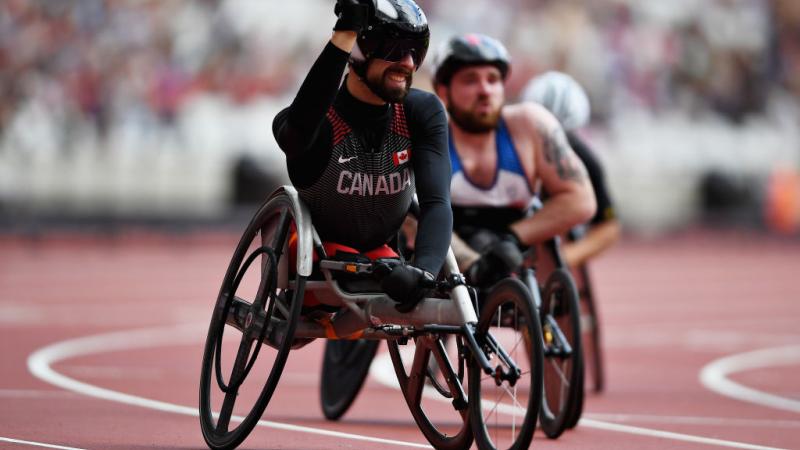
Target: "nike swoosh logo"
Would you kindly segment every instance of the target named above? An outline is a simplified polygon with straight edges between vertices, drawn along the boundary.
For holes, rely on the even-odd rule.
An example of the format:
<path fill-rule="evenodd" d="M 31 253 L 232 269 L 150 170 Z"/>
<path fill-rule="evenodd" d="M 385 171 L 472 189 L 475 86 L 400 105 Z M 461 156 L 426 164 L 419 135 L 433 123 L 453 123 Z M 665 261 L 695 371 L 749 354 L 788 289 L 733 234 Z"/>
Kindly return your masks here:
<path fill-rule="evenodd" d="M 345 163 L 357 158 L 357 156 L 350 157 L 346 158 L 343 158 L 341 155 L 338 159 L 338 162 L 341 163 Z"/>

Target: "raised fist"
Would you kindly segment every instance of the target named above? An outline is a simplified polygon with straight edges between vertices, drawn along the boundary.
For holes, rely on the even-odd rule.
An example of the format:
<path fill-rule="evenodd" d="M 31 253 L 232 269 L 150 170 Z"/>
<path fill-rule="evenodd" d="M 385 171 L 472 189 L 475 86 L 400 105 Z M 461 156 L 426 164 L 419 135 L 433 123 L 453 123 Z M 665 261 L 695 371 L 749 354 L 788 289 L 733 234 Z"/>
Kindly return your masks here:
<path fill-rule="evenodd" d="M 334 10 L 334 14 L 339 17 L 333 29 L 336 31 L 353 31 L 358 33 L 368 26 L 369 20 L 373 6 L 372 0 L 337 0 Z"/>

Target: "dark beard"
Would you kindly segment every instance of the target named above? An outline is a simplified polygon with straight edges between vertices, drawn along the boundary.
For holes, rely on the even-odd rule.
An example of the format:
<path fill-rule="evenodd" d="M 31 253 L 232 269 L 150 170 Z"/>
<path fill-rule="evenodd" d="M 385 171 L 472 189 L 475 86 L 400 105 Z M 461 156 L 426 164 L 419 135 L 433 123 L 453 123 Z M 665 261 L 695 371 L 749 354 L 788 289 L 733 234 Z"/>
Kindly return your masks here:
<path fill-rule="evenodd" d="M 387 88 L 385 81 L 385 79 L 392 70 L 389 68 L 384 72 L 379 80 L 376 80 L 366 77 L 365 83 L 371 91 L 383 100 L 389 103 L 399 103 L 403 101 L 408 94 L 413 80 L 413 74 L 410 73 L 406 74 L 406 82 L 404 88 L 392 89 Z"/>
<path fill-rule="evenodd" d="M 452 98 L 449 98 L 447 109 L 451 119 L 459 128 L 468 133 L 476 134 L 480 134 L 489 132 L 496 128 L 500 118 L 500 110 L 488 116 L 477 116 L 463 110 L 455 110 Z"/>

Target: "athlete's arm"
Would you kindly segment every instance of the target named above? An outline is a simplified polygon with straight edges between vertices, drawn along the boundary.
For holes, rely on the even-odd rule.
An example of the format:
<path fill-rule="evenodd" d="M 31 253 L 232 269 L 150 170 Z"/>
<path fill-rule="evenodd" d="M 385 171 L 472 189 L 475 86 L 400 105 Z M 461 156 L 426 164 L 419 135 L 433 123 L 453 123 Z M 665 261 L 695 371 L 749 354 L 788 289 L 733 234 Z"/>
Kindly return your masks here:
<path fill-rule="evenodd" d="M 531 104 L 518 105 L 521 123 L 528 126 L 529 132 L 538 134 L 537 145 L 534 145 L 535 176 L 540 179 L 547 198 L 542 208 L 533 216 L 514 223 L 509 227 L 523 243 L 529 245 L 540 242 L 565 232 L 574 226 L 589 220 L 595 212 L 596 204 L 591 184 L 584 165 L 568 144 L 565 133 L 554 117 L 540 106 Z"/>
<path fill-rule="evenodd" d="M 356 41 L 356 33 L 349 31 L 335 31 L 333 36 L 311 68 L 291 105 L 277 114 L 273 122 L 273 132 L 280 147 L 290 160 L 305 156 L 314 142 L 319 137 L 320 130 L 324 130 L 325 117 L 338 92 L 342 75 L 347 63 L 348 57 Z"/>
<path fill-rule="evenodd" d="M 405 102 L 413 145 L 413 151 L 411 158 L 415 175 L 416 189 L 421 211 L 415 243 L 415 266 L 437 275 L 443 264 L 451 241 L 452 225 L 452 214 L 449 187 L 451 171 L 447 142 L 447 119 L 442 105 L 434 95 L 423 91 L 412 90 Z"/>
<path fill-rule="evenodd" d="M 577 241 L 564 242 L 562 246 L 562 253 L 568 265 L 572 267 L 578 267 L 590 259 L 606 250 L 617 242 L 621 234 L 621 226 L 615 215 L 613 204 L 610 197 L 602 166 L 587 144 L 574 133 L 567 133 L 569 143 L 586 167 L 593 187 L 597 204 L 597 212 L 591 220 L 589 230 Z"/>
<path fill-rule="evenodd" d="M 613 204 L 606 181 L 604 170 L 600 162 L 586 142 L 573 132 L 567 132 L 566 135 L 570 146 L 586 167 L 591 184 L 594 191 L 597 207 L 596 213 L 591 220 L 591 224 L 599 224 L 614 218 L 615 214 Z"/>
<path fill-rule="evenodd" d="M 592 226 L 580 240 L 568 242 L 563 242 L 561 250 L 566 263 L 571 267 L 578 267 L 597 255 L 603 252 L 619 240 L 621 233 L 621 226 L 616 218 Z"/>

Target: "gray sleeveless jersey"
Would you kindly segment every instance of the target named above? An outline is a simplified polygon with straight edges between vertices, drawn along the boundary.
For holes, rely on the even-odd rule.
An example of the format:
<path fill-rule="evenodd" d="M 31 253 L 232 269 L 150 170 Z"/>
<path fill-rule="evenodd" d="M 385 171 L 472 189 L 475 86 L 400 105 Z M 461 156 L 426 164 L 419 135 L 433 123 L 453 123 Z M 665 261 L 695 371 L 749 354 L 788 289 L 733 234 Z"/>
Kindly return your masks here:
<path fill-rule="evenodd" d="M 361 251 L 367 251 L 380 246 L 390 240 L 400 227 L 409 208 L 415 189 L 414 173 L 411 162 L 413 152 L 403 104 L 397 103 L 393 107 L 385 136 L 379 149 L 366 149 L 366 140 L 343 119 L 332 106 L 328 111 L 327 119 L 331 126 L 333 137 L 333 148 L 327 165 L 321 177 L 309 186 L 298 189 L 300 196 L 310 208 L 314 226 L 323 240 L 351 246 Z"/>

